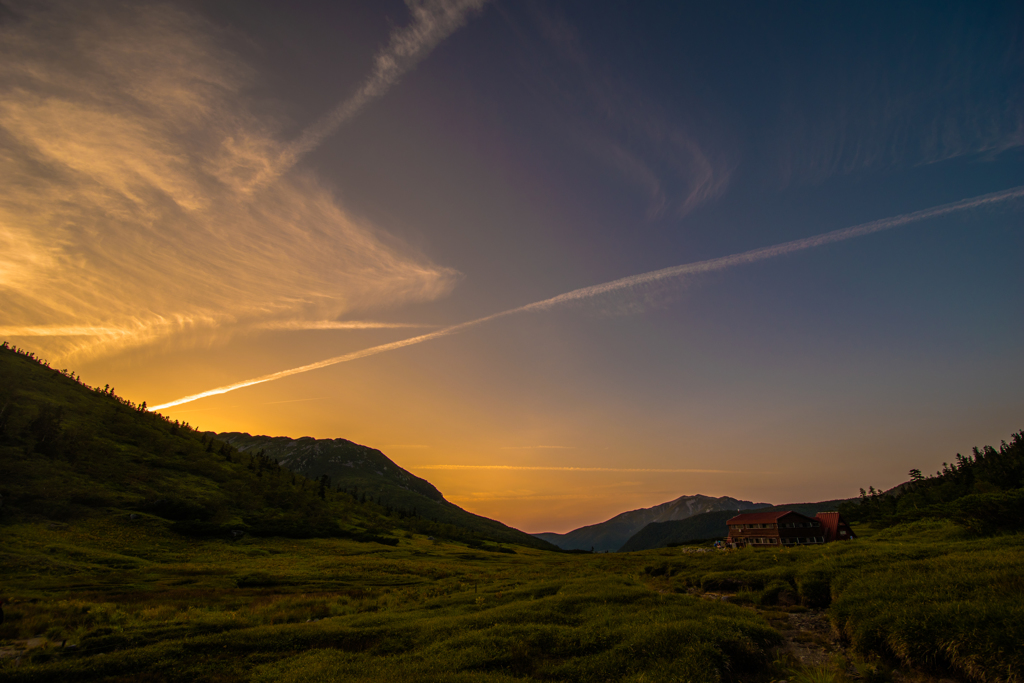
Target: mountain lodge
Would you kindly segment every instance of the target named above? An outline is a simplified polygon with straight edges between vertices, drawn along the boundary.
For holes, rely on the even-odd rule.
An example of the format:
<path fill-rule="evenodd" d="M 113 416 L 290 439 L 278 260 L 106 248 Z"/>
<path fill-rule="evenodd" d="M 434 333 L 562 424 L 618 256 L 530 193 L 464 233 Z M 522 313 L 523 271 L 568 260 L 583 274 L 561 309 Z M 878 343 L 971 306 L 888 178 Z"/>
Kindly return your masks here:
<path fill-rule="evenodd" d="M 725 543 L 737 548 L 749 545 L 756 547 L 787 547 L 795 545 L 824 543 L 839 540 L 851 540 L 856 537 L 852 530 L 837 512 L 822 512 L 811 518 L 793 511 L 783 510 L 779 511 L 744 513 L 731 518 L 727 522 L 729 533 Z"/>

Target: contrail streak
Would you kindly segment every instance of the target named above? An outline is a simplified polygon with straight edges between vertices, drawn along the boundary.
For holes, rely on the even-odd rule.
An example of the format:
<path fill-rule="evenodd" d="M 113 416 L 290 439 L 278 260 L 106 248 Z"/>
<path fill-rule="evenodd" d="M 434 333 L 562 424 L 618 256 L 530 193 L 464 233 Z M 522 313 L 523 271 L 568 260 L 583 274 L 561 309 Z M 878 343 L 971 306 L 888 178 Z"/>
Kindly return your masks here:
<path fill-rule="evenodd" d="M 130 329 L 114 327 L 104 327 L 81 325 L 40 325 L 36 326 L 22 326 L 0 327 L 0 336 L 24 337 L 29 336 L 51 337 L 68 336 L 124 336 L 136 331 Z"/>
<path fill-rule="evenodd" d="M 445 328 L 426 334 L 353 352 L 302 366 L 265 375 L 192 395 L 153 407 L 150 410 L 158 410 L 274 380 L 448 336 L 496 319 L 520 313 L 547 310 L 557 305 L 574 302 L 651 283 L 720 270 L 777 257 L 858 237 L 949 214 L 1024 197 L 1024 185 L 1010 189 L 893 217 L 878 220 L 818 235 L 728 256 L 657 270 L 571 291 L 554 297 Z"/>
<path fill-rule="evenodd" d="M 368 104 L 385 94 L 401 77 L 412 69 L 430 53 L 438 44 L 464 25 L 470 13 L 483 7 L 487 0 L 405 0 L 413 16 L 412 23 L 391 33 L 388 45 L 376 56 L 373 71 L 357 92 L 304 130 L 300 136 L 285 148 L 276 162 L 255 179 L 253 186 L 263 185 L 286 172 Z"/>

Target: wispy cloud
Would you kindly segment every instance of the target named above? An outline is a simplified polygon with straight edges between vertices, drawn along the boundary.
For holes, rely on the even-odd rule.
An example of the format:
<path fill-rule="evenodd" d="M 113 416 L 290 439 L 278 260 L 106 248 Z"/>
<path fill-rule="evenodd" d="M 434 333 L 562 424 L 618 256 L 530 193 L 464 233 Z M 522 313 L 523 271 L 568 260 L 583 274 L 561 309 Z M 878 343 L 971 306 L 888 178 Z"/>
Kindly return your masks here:
<path fill-rule="evenodd" d="M 483 465 L 420 465 L 414 469 L 433 470 L 507 470 L 540 471 L 591 472 L 649 473 L 705 473 L 726 474 L 736 473 L 740 471 L 728 470 L 656 468 L 614 468 L 592 467 L 552 466 Z"/>
<path fill-rule="evenodd" d="M 937 7 L 913 13 L 913 26 L 930 25 L 929 38 L 916 37 L 911 50 L 901 36 L 885 35 L 885 22 L 878 22 L 875 35 L 854 46 L 841 42 L 832 49 L 842 50 L 843 59 L 802 60 L 782 70 L 790 74 L 787 99 L 779 111 L 779 133 L 765 138 L 778 155 L 782 182 L 819 182 L 831 176 L 871 168 L 879 169 L 933 163 L 967 155 L 993 155 L 1024 145 L 1024 92 L 1019 86 L 1024 76 L 1019 29 L 1021 10 L 988 8 L 984 22 L 971 5 Z"/>
<path fill-rule="evenodd" d="M 258 329 L 299 331 L 304 330 L 352 330 L 438 327 L 437 325 L 420 323 L 396 323 L 369 321 L 318 321 L 288 320 L 286 321 L 264 321 L 253 326 Z"/>
<path fill-rule="evenodd" d="M 581 151 L 616 174 L 623 183 L 645 197 L 648 218 L 682 217 L 698 206 L 724 194 L 738 160 L 738 153 L 720 131 L 712 131 L 706 120 L 715 118 L 693 112 L 668 112 L 626 79 L 614 76 L 612 69 L 602 64 L 590 54 L 579 31 L 553 6 L 533 5 L 530 14 L 542 40 L 538 43 L 530 31 L 520 31 L 524 57 L 535 76 L 530 82 L 547 106 L 548 115 L 556 117 L 559 136 L 568 135 Z M 510 13 L 505 12 L 509 21 L 515 22 Z"/>
<path fill-rule="evenodd" d="M 504 311 L 422 335 L 361 350 L 299 367 L 277 372 L 184 397 L 152 408 L 158 410 L 255 385 L 448 336 L 497 319 L 521 313 L 543 311 L 559 306 L 615 293 L 641 291 L 649 285 L 753 263 L 855 238 L 946 215 L 970 210 L 1024 198 L 1024 185 L 1006 190 L 914 212 L 882 219 L 810 237 L 713 259 L 681 265 L 627 277 L 601 284 L 578 289 L 547 299 Z"/>
<path fill-rule="evenodd" d="M 252 196 L 236 192 L 237 168 L 272 167 L 290 147 L 281 143 L 271 124 L 257 117 L 246 93 L 253 74 L 223 45 L 216 28 L 171 6 L 152 3 L 55 2 L 45 10 L 26 4 L 23 19 L 0 26 L 0 203 L 0 326 L 9 336 L 42 336 L 41 351 L 58 357 L 149 342 L 177 332 L 278 321 L 279 329 L 299 328 L 296 319 L 335 320 L 348 311 L 436 298 L 450 292 L 458 274 L 431 262 L 367 222 L 351 216 L 310 173 L 293 172 Z M 414 24 L 395 33 L 364 90 L 370 95 L 405 72 L 465 16 L 465 3 L 413 3 Z"/>
<path fill-rule="evenodd" d="M 77 337 L 81 336 L 88 337 L 103 336 L 101 337 L 128 335 L 132 333 L 131 329 L 82 325 L 41 325 L 37 326 L 10 326 L 0 327 L 0 336 L 11 337 Z"/>
<path fill-rule="evenodd" d="M 500 492 L 496 493 L 482 492 L 475 492 L 458 496 L 449 494 L 448 498 L 453 502 L 464 504 L 469 503 L 489 501 L 522 500 L 536 501 L 547 500 L 561 501 L 574 500 L 591 500 L 597 496 L 582 494 L 551 494 L 513 493 Z"/>
<path fill-rule="evenodd" d="M 466 23 L 470 14 L 481 9 L 488 0 L 405 0 L 412 17 L 411 23 L 392 32 L 387 46 L 376 56 L 373 71 L 356 92 L 310 126 L 295 140 L 283 148 L 279 156 L 270 163 L 256 162 L 247 169 L 252 173 L 250 178 L 241 177 L 239 188 L 249 192 L 265 185 L 290 169 L 304 156 L 316 148 L 342 125 L 362 110 L 366 105 L 380 97 L 421 61 L 442 41 Z"/>

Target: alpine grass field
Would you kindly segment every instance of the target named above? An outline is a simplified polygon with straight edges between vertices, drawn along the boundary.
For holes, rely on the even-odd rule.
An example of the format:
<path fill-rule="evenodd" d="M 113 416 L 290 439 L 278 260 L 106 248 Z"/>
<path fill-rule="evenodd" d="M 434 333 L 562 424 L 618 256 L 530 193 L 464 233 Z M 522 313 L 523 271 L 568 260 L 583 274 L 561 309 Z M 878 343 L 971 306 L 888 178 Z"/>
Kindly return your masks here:
<path fill-rule="evenodd" d="M 968 482 L 954 492 L 950 471 L 916 483 L 914 506 L 869 496 L 843 513 L 859 520 L 857 541 L 771 550 L 713 551 L 699 545 L 611 554 L 570 553 L 508 542 L 512 530 L 465 515 L 462 526 L 407 514 L 282 469 L 268 457 L 244 452 L 82 383 L 6 346 L 0 349 L 0 509 L 0 597 L 8 600 L 0 633 L 0 679 L 7 681 L 638 681 L 762 681 L 927 680 L 946 676 L 965 681 L 1017 683 L 1024 677 L 1024 538 L 1019 530 L 1019 482 L 1008 491 Z M 810 667 L 790 655 L 780 626 L 789 616 L 824 612 L 839 642 L 830 661 Z M 977 461 L 1012 463 L 1020 458 L 1020 435 L 1011 444 Z M 964 462 L 956 475 L 982 481 L 984 467 Z M 996 523 L 978 524 L 985 510 L 996 510 Z"/>

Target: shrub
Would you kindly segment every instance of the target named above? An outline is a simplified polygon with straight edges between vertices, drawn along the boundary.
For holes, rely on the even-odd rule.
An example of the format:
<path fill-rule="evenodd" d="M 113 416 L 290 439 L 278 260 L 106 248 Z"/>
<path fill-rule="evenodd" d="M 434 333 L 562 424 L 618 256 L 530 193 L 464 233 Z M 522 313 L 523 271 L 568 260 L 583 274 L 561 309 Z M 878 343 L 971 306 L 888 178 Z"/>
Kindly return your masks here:
<path fill-rule="evenodd" d="M 762 605 L 775 605 L 781 602 L 787 602 L 791 604 L 795 602 L 795 594 L 792 587 L 788 582 L 780 580 L 774 580 L 758 595 L 757 602 Z"/>
<path fill-rule="evenodd" d="M 831 586 L 828 576 L 822 572 L 812 572 L 798 577 L 797 584 L 801 603 L 808 607 L 822 609 L 828 607 L 831 602 Z"/>

